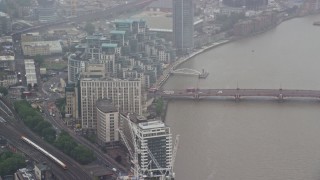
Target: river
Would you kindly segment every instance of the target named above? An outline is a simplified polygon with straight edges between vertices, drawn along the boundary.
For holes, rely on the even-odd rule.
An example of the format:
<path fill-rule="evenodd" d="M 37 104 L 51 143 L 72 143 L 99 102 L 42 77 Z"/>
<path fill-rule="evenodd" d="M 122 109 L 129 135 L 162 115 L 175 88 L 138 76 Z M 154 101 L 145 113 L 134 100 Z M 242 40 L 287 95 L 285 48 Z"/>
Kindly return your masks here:
<path fill-rule="evenodd" d="M 181 180 L 315 180 L 320 179 L 320 101 L 312 100 L 287 100 L 281 103 L 276 100 L 268 99 L 242 99 L 239 103 L 232 100 L 221 99 L 196 101 L 188 100 L 176 100 L 169 103 L 166 121 L 174 134 L 180 134 L 180 142 L 175 164 L 176 179 Z M 164 89 L 182 89 L 190 87 L 209 88 L 267 88 L 298 89 L 320 89 L 320 27 L 313 26 L 313 21 L 320 21 L 320 15 L 290 20 L 267 32 L 256 36 L 239 40 L 219 47 L 206 52 L 181 65 L 181 67 L 200 70 L 203 68 L 210 73 L 207 79 L 199 80 L 195 77 L 185 76 L 171 76 L 165 85 Z"/>

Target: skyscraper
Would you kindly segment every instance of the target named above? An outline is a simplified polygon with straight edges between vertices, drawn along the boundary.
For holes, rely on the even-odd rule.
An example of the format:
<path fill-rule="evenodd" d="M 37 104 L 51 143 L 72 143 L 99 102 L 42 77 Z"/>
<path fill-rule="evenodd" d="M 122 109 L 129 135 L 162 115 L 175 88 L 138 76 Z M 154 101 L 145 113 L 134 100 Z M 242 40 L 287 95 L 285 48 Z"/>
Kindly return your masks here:
<path fill-rule="evenodd" d="M 194 44 L 193 37 L 194 27 L 193 23 L 194 9 L 192 0 L 173 0 L 173 27 L 174 43 L 175 47 L 177 50 L 178 54 L 182 54 L 187 52 L 192 49 Z"/>

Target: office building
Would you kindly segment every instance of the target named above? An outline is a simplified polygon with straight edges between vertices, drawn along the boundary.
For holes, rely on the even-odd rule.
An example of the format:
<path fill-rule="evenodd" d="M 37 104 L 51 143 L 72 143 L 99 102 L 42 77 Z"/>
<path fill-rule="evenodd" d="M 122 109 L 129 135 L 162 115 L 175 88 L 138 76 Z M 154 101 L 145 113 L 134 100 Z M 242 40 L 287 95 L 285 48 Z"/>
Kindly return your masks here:
<path fill-rule="evenodd" d="M 140 142 L 139 145 L 140 145 L 141 155 L 139 160 L 140 164 L 141 170 L 144 171 L 148 170 L 148 173 L 152 172 L 153 176 L 159 175 L 160 177 L 161 173 L 160 172 L 164 173 L 170 169 L 169 167 L 172 159 L 172 135 L 170 131 L 170 127 L 166 126 L 162 121 L 151 121 L 138 124 L 137 131 L 136 135 Z M 154 157 L 160 166 L 161 167 L 157 167 L 155 163 L 149 163 L 153 160 L 150 155 L 150 151 Z"/>
<path fill-rule="evenodd" d="M 114 145 L 114 144 L 119 142 L 119 135 L 118 131 L 119 127 L 119 113 L 117 108 L 113 105 L 111 100 L 109 99 L 100 99 L 96 102 L 97 118 L 97 135 L 100 144 L 110 145 Z"/>
<path fill-rule="evenodd" d="M 77 83 L 77 82 L 79 78 L 80 72 L 83 72 L 85 68 L 85 66 L 88 61 L 88 60 L 82 58 L 81 55 L 82 54 L 70 54 L 68 58 L 68 83 Z"/>
<path fill-rule="evenodd" d="M 62 47 L 60 43 L 60 41 L 36 41 L 32 42 L 22 42 L 22 46 L 23 54 L 26 56 L 47 55 L 62 54 Z"/>
<path fill-rule="evenodd" d="M 0 70 L 3 73 L 0 73 L 0 86 L 7 87 L 14 85 L 17 83 L 17 76 L 15 72 L 16 71 L 9 71 L 1 69 Z"/>
<path fill-rule="evenodd" d="M 51 168 L 45 163 L 37 163 L 39 164 L 35 164 L 34 169 L 34 173 L 37 180 L 42 180 L 53 179 L 54 176 L 53 175 L 51 171 Z"/>
<path fill-rule="evenodd" d="M 134 112 L 138 114 L 142 114 L 141 103 L 141 84 L 140 80 L 128 80 L 110 79 L 88 78 L 84 78 L 80 80 L 81 104 L 81 114 L 82 128 L 96 130 L 97 126 L 96 100 L 106 98 L 111 100 L 113 104 L 119 111 L 124 112 Z"/>
<path fill-rule="evenodd" d="M 55 1 L 53 0 L 38 0 L 39 5 L 40 6 L 34 9 L 36 17 L 39 21 L 41 23 L 47 23 L 56 21 L 58 18 L 58 16 L 56 12 L 56 8 Z"/>
<path fill-rule="evenodd" d="M 77 89 L 74 83 L 70 83 L 66 85 L 65 90 L 66 103 L 65 106 L 65 113 L 66 117 L 71 117 L 76 118 L 80 117 L 77 115 L 79 114 L 78 105 L 78 100 Z"/>
<path fill-rule="evenodd" d="M 12 24 L 10 16 L 8 14 L 1 12 L 0 13 L 0 36 L 4 34 L 7 34 L 11 32 L 12 30 Z"/>
<path fill-rule="evenodd" d="M 191 50 L 193 49 L 194 43 L 193 37 L 194 29 L 193 20 L 194 14 L 194 10 L 193 1 L 191 0 L 173 0 L 173 27 L 174 45 L 178 53 L 178 54 L 182 54 L 187 53 Z"/>

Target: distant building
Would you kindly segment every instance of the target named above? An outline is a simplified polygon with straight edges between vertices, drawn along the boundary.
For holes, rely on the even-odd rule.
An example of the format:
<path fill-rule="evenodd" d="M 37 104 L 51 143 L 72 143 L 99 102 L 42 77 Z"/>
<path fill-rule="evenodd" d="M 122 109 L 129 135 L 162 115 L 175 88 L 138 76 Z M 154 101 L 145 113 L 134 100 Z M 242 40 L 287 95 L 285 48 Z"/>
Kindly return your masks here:
<path fill-rule="evenodd" d="M 14 85 L 17 83 L 17 74 L 13 71 L 9 71 L 1 70 L 0 75 L 0 86 L 7 87 Z"/>
<path fill-rule="evenodd" d="M 35 68 L 34 60 L 32 59 L 25 59 L 24 63 L 25 65 L 25 69 L 26 75 L 27 85 L 31 85 L 32 88 L 36 83 L 37 85 L 37 78 Z"/>
<path fill-rule="evenodd" d="M 10 16 L 8 14 L 1 12 L 0 13 L 0 36 L 4 34 L 7 34 L 11 32 L 12 30 L 12 24 Z"/>
<path fill-rule="evenodd" d="M 159 1 L 155 1 L 151 3 L 151 4 L 146 7 L 147 12 L 148 11 L 155 12 L 172 12 L 172 1 L 174 0 L 161 0 Z"/>
<path fill-rule="evenodd" d="M 37 19 L 38 19 L 40 23 L 46 23 L 53 22 L 57 20 L 58 16 L 56 12 L 56 8 L 55 1 L 53 0 L 38 0 L 39 6 L 40 7 L 35 8 L 35 15 Z"/>
<path fill-rule="evenodd" d="M 60 43 L 60 41 L 36 41 L 34 42 L 22 42 L 22 46 L 23 54 L 26 56 L 47 55 L 60 54 L 62 53 L 62 47 Z"/>
<path fill-rule="evenodd" d="M 35 176 L 37 180 L 45 180 L 52 179 L 53 177 L 53 175 L 52 175 L 50 167 L 47 164 L 43 163 L 37 163 L 39 164 L 35 164 L 34 169 Z"/>
<path fill-rule="evenodd" d="M 78 100 L 78 92 L 76 87 L 74 83 L 70 83 L 66 85 L 65 90 L 65 94 L 66 102 L 65 109 L 66 117 L 70 117 L 77 118 L 79 117 Z"/>
<path fill-rule="evenodd" d="M 223 0 L 223 4 L 231 7 L 236 7 L 240 8 L 243 7 L 247 9 L 251 9 L 256 10 L 262 7 L 266 7 L 268 4 L 268 0 Z"/>
<path fill-rule="evenodd" d="M 107 99 L 101 99 L 96 102 L 97 114 L 97 136 L 101 144 L 107 144 L 111 145 L 119 142 L 119 135 L 118 131 L 119 127 L 119 112 L 117 108 L 113 105 L 111 100 Z"/>
<path fill-rule="evenodd" d="M 31 33 L 21 34 L 21 42 L 28 42 L 41 41 L 42 39 L 42 37 L 39 32 L 33 32 Z"/>
<path fill-rule="evenodd" d="M 68 58 L 68 82 L 71 83 L 77 83 L 77 82 L 79 78 L 80 72 L 84 71 L 86 62 L 88 62 L 88 60 L 84 59 L 78 54 L 70 54 Z"/>
<path fill-rule="evenodd" d="M 36 179 L 33 170 L 28 169 L 24 168 L 20 169 L 16 172 L 14 174 L 14 180 L 25 180 Z"/>
<path fill-rule="evenodd" d="M 193 35 L 194 31 L 193 19 L 194 15 L 194 10 L 193 1 L 191 0 L 174 0 L 173 3 L 173 27 L 174 45 L 179 55 L 180 54 L 186 53 L 189 51 L 193 49 L 194 45 Z"/>
<path fill-rule="evenodd" d="M 15 55 L 13 47 L 12 37 L 10 36 L 5 36 L 0 38 L 0 44 L 1 48 L 0 53 L 0 68 L 4 70 L 15 71 Z"/>

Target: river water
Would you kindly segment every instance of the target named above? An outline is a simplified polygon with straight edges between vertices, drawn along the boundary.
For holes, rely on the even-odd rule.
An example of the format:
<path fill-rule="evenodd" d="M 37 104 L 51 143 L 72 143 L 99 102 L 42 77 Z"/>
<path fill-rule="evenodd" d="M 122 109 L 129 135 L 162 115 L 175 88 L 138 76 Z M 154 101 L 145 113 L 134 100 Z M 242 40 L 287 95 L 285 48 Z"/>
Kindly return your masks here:
<path fill-rule="evenodd" d="M 169 103 L 166 121 L 171 127 L 174 134 L 180 134 L 180 142 L 175 164 L 176 176 L 178 180 L 311 180 L 320 180 L 320 101 L 314 100 L 286 100 L 282 104 L 274 99 L 244 99 L 239 102 L 232 100 L 221 99 L 196 101 L 188 100 L 176 100 Z M 262 34 L 227 44 L 206 52 L 185 63 L 181 67 L 200 70 L 203 68 L 211 73 L 208 78 L 199 80 L 195 77 L 181 76 L 172 76 L 165 85 L 165 89 L 182 89 L 190 87 L 209 88 L 266 88 L 301 89 L 313 89 L 320 90 L 320 28 L 312 25 L 314 21 L 320 20 L 320 15 L 294 19 L 283 23 L 274 29 Z"/>

